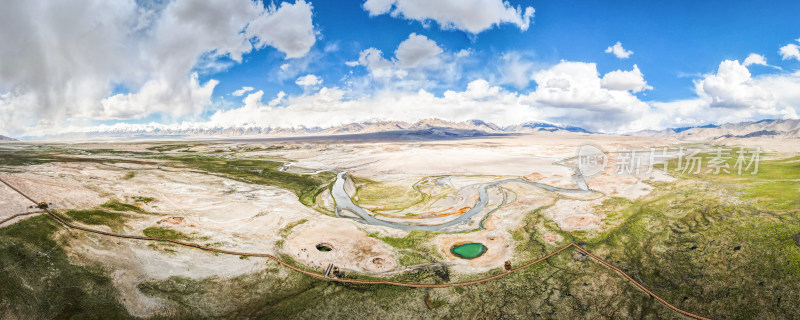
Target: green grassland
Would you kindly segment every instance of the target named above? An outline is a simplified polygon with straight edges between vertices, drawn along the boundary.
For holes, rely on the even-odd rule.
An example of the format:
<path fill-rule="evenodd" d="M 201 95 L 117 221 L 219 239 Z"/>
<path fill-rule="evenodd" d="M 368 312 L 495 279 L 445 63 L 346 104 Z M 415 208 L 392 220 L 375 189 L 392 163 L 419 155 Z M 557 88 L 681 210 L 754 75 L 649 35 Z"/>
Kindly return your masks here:
<path fill-rule="evenodd" d="M 746 172 L 741 175 L 735 173 L 714 175 L 710 174 L 703 174 L 701 178 L 720 184 L 733 191 L 742 193 L 742 198 L 746 200 L 753 200 L 756 207 L 765 210 L 787 211 L 800 210 L 800 156 L 777 160 L 762 160 L 759 164 L 758 173 Z"/>
<path fill-rule="evenodd" d="M 569 238 L 590 249 L 601 252 L 605 258 L 627 272 L 636 276 L 653 291 L 680 307 L 717 318 L 746 319 L 758 317 L 771 318 L 795 318 L 800 316 L 800 297 L 792 292 L 800 285 L 800 241 L 800 214 L 798 182 L 800 171 L 796 158 L 790 159 L 761 161 L 758 174 L 678 174 L 678 181 L 671 183 L 652 183 L 657 186 L 653 193 L 635 201 L 611 198 L 598 209 L 616 213 L 610 220 L 623 220 L 617 226 L 602 232 L 573 232 Z"/>
<path fill-rule="evenodd" d="M 124 227 L 125 223 L 129 218 L 126 214 L 111 212 L 105 210 L 93 209 L 88 210 L 68 210 L 63 212 L 63 216 L 66 216 L 67 220 L 75 221 L 90 225 L 105 225 L 109 227 L 113 230 L 120 231 Z"/>
<path fill-rule="evenodd" d="M 146 211 L 139 207 L 134 205 L 121 202 L 115 199 L 112 199 L 101 205 L 101 207 L 107 209 L 117 211 L 127 212 L 146 213 Z"/>
<path fill-rule="evenodd" d="M 285 238 L 290 235 L 293 229 L 298 226 L 307 222 L 309 221 L 306 219 L 301 219 L 288 224 L 280 230 L 279 230 L 278 234 L 282 237 Z"/>
<path fill-rule="evenodd" d="M 409 186 L 406 187 L 388 183 L 382 183 L 359 177 L 351 177 L 357 188 L 354 197 L 354 202 L 359 205 L 369 207 L 375 210 L 379 211 L 402 210 L 414 206 L 427 200 L 428 196 L 415 190 Z"/>
<path fill-rule="evenodd" d="M 159 159 L 171 160 L 173 164 L 192 168 L 223 176 L 229 178 L 249 183 L 270 185 L 289 190 L 297 195 L 301 203 L 310 207 L 314 205 L 316 197 L 335 180 L 335 174 L 331 172 L 323 172 L 312 175 L 298 174 L 280 171 L 281 162 L 255 159 L 240 159 L 206 155 L 193 155 L 171 155 L 160 157 Z"/>
<path fill-rule="evenodd" d="M 56 162 L 73 162 L 96 163 L 121 163 L 156 164 L 153 162 L 140 158 L 126 158 L 112 157 L 86 156 L 91 152 L 86 152 L 78 150 L 68 149 L 62 147 L 40 146 L 29 146 L 24 149 L 12 149 L 0 147 L 0 168 L 5 167 L 14 167 L 34 165 Z M 121 151 L 113 153 L 109 152 L 104 153 L 115 156 L 120 155 L 128 155 L 133 156 L 138 154 L 132 152 Z"/>
<path fill-rule="evenodd" d="M 58 161 L 63 158 L 58 154 L 53 152 L 25 151 L 16 150 L 0 149 L 0 165 L 5 166 L 23 166 L 40 164 Z"/>
<path fill-rule="evenodd" d="M 398 261 L 402 266 L 410 266 L 422 264 L 433 263 L 440 261 L 442 257 L 430 246 L 431 240 L 440 233 L 435 232 L 421 231 L 410 231 L 409 234 L 402 238 L 381 236 L 376 233 L 369 233 L 368 236 L 378 239 L 397 249 L 399 254 Z"/>
<path fill-rule="evenodd" d="M 423 245 L 425 245 L 438 233 L 434 232 L 422 231 L 417 230 L 415 231 L 410 231 L 408 235 L 404 237 L 400 238 L 392 237 L 384 237 L 374 233 L 369 234 L 369 236 L 379 239 L 395 248 L 402 249 L 416 249 Z"/>
<path fill-rule="evenodd" d="M 126 212 L 142 214 L 149 214 L 149 213 L 134 205 L 121 202 L 117 200 L 110 200 L 94 209 L 77 210 L 55 211 L 55 213 L 69 221 L 76 221 L 88 225 L 104 225 L 109 227 L 115 231 L 122 231 L 126 222 L 130 220 L 132 216 Z"/>
<path fill-rule="evenodd" d="M 143 203 L 147 204 L 152 202 L 156 200 L 155 199 L 151 197 L 137 196 L 135 196 L 131 199 L 135 202 Z"/>
<path fill-rule="evenodd" d="M 179 231 L 175 230 L 157 227 L 148 227 L 143 230 L 143 235 L 148 237 L 165 239 L 178 240 L 187 240 L 191 239 L 191 237 Z"/>
<path fill-rule="evenodd" d="M 167 143 L 163 144 L 160 144 L 146 148 L 148 150 L 160 152 L 165 152 L 177 150 L 182 149 L 187 149 L 196 146 L 196 144 L 181 144 Z"/>
<path fill-rule="evenodd" d="M 107 275 L 108 271 L 94 267 L 71 264 L 63 248 L 64 244 L 53 239 L 56 233 L 65 230 L 48 216 L 39 215 L 0 229 L 0 287 L 0 318 L 17 319 L 125 319 L 132 318 L 118 300 L 118 292 Z"/>

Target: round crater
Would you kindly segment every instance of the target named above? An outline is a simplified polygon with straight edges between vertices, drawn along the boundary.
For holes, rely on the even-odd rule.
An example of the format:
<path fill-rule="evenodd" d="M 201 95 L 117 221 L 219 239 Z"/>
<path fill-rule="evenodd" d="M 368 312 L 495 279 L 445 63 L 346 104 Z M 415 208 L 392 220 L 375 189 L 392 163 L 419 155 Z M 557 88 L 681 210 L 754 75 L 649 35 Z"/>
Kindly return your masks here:
<path fill-rule="evenodd" d="M 451 253 L 457 257 L 464 259 L 474 259 L 479 257 L 483 255 L 487 251 L 487 247 L 480 243 L 462 243 L 454 245 L 451 249 Z"/>
<path fill-rule="evenodd" d="M 364 260 L 364 268 L 370 272 L 384 272 L 392 270 L 397 267 L 397 262 L 393 258 L 393 257 L 387 254 L 382 254 L 370 257 Z"/>
<path fill-rule="evenodd" d="M 315 247 L 318 251 L 323 252 L 329 252 L 334 250 L 334 246 L 328 243 L 320 243 L 315 246 Z"/>

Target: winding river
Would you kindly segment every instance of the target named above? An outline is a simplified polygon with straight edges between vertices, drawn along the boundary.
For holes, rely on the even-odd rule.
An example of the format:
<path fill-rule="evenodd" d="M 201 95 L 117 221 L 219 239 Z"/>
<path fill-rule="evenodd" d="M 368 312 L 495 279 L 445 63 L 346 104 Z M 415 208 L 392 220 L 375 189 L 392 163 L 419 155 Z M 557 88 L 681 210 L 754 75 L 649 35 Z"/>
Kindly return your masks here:
<path fill-rule="evenodd" d="M 482 211 L 486 206 L 489 200 L 487 192 L 487 188 L 505 183 L 516 182 L 532 185 L 550 191 L 562 193 L 592 193 L 593 191 L 588 188 L 584 177 L 576 167 L 570 166 L 558 161 L 556 164 L 571 168 L 576 172 L 573 176 L 579 189 L 567 189 L 525 180 L 521 178 L 506 179 L 484 183 L 478 186 L 479 198 L 478 203 L 469 210 L 463 214 L 458 216 L 454 219 L 437 225 L 412 225 L 378 219 L 375 214 L 355 204 L 346 192 L 344 187 L 346 178 L 346 172 L 339 172 L 331 191 L 336 204 L 336 216 L 351 219 L 364 223 L 379 226 L 384 226 L 404 230 L 438 231 L 445 228 L 469 221 L 475 215 Z M 340 210 L 348 210 L 359 217 L 344 217 L 340 215 Z"/>

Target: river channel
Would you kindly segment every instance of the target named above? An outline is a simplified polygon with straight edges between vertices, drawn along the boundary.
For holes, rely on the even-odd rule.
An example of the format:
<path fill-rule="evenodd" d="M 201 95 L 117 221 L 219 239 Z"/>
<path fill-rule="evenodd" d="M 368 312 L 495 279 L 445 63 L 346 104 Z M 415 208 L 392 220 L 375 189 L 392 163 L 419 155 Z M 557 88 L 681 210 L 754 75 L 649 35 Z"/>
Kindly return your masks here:
<path fill-rule="evenodd" d="M 593 191 L 588 188 L 584 177 L 579 170 L 575 167 L 560 163 L 556 164 L 571 168 L 576 172 L 573 176 L 579 189 L 567 189 L 525 180 L 521 178 L 514 178 L 495 181 L 485 183 L 478 185 L 479 199 L 476 205 L 466 212 L 449 221 L 435 225 L 419 225 L 407 224 L 383 220 L 376 218 L 375 214 L 355 204 L 345 190 L 346 172 L 339 172 L 331 190 L 332 196 L 336 203 L 336 215 L 343 218 L 347 218 L 373 225 L 389 227 L 404 230 L 438 231 L 458 224 L 467 222 L 474 216 L 483 210 L 486 206 L 489 200 L 487 192 L 487 188 L 505 183 L 514 182 L 529 184 L 550 191 L 562 193 L 592 193 Z M 339 214 L 341 210 L 348 210 L 359 217 L 344 217 Z"/>

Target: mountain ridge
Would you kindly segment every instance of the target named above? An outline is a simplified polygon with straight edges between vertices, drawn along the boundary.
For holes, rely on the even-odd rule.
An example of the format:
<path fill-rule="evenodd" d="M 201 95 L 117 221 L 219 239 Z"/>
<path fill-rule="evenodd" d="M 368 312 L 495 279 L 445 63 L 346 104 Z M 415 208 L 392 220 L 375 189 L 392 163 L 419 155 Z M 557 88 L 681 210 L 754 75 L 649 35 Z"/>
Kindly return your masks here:
<path fill-rule="evenodd" d="M 717 140 L 728 138 L 749 138 L 762 137 L 785 138 L 800 138 L 800 119 L 763 119 L 763 120 L 721 124 L 722 125 L 710 124 L 700 126 L 690 127 L 670 128 L 662 130 L 645 130 L 627 134 L 633 136 L 660 137 L 676 138 L 680 140 L 695 141 Z"/>
<path fill-rule="evenodd" d="M 483 120 L 449 121 L 436 118 L 427 118 L 416 122 L 392 121 L 369 121 L 355 122 L 326 128 L 312 127 L 279 128 L 265 127 L 254 125 L 227 127 L 189 127 L 177 128 L 159 125 L 142 125 L 126 127 L 104 127 L 82 132 L 68 132 L 51 137 L 59 138 L 81 137 L 85 138 L 100 137 L 133 137 L 150 136 L 173 137 L 286 137 L 352 135 L 378 133 L 388 133 L 395 132 L 399 134 L 438 137 L 466 137 L 490 135 L 529 133 L 555 133 L 559 132 L 592 133 L 580 127 L 556 124 L 542 121 L 531 121 L 520 124 L 503 127 Z"/>
<path fill-rule="evenodd" d="M 434 118 L 430 118 L 412 122 L 379 120 L 356 122 L 326 128 L 316 127 L 303 127 L 283 128 L 264 127 L 253 124 L 227 127 L 210 127 L 186 125 L 174 126 L 160 124 L 100 127 L 80 132 L 69 132 L 51 136 L 39 137 L 22 137 L 26 140 L 34 140 L 40 138 L 155 138 L 197 138 L 257 137 L 273 138 L 353 135 L 370 134 L 389 134 L 436 138 L 441 137 L 471 137 L 493 135 L 567 133 L 576 134 L 601 134 L 576 126 L 559 124 L 543 121 L 530 121 L 508 126 L 501 126 L 481 120 L 451 121 Z M 800 138 L 800 119 L 765 119 L 765 120 L 671 128 L 660 130 L 644 130 L 621 135 L 632 136 L 670 138 L 689 141 L 705 141 L 732 138 Z M 0 136 L 0 140 L 15 141 L 16 139 Z"/>

